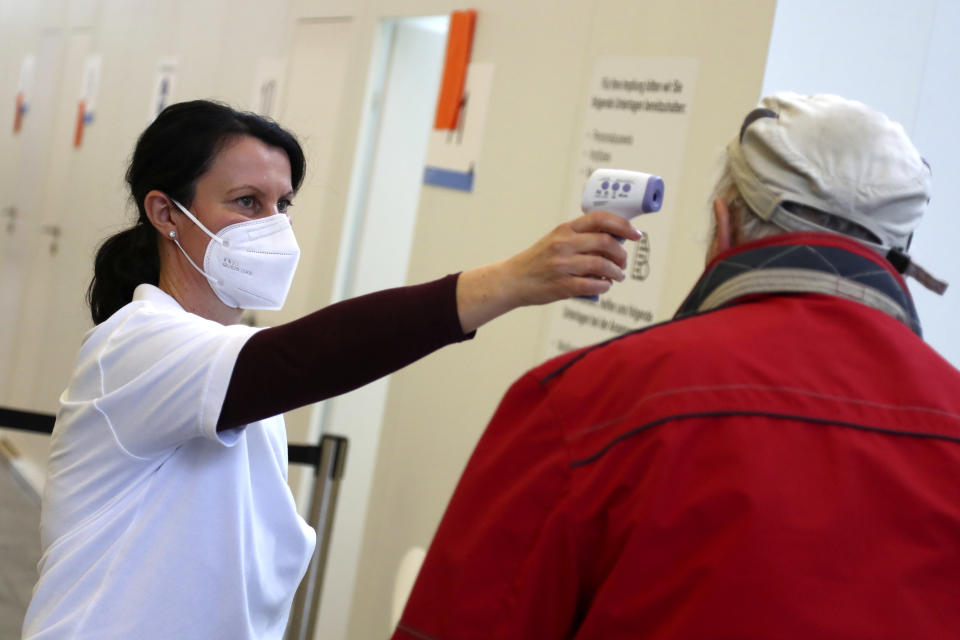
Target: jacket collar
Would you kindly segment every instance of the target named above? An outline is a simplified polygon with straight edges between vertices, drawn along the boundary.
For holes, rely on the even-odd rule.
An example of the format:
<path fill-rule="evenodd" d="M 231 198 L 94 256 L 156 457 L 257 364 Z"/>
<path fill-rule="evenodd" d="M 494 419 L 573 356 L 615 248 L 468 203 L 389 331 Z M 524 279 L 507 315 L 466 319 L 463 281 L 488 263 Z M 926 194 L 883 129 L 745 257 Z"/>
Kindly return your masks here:
<path fill-rule="evenodd" d="M 920 324 L 912 299 L 903 279 L 891 264 L 880 255 L 854 240 L 834 234 L 818 233 L 788 233 L 737 246 L 718 256 L 711 262 L 676 314 L 676 319 L 741 302 L 748 298 L 765 295 L 815 293 L 834 296 L 861 303 L 884 312 L 901 321 L 918 335 L 922 335 Z"/>

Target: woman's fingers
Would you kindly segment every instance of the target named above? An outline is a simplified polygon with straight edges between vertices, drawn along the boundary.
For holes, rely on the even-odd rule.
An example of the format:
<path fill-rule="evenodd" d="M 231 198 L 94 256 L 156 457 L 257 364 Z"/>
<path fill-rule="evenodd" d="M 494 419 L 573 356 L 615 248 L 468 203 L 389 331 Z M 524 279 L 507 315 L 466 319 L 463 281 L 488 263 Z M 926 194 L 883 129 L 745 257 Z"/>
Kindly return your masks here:
<path fill-rule="evenodd" d="M 643 234 L 631 225 L 629 221 L 615 214 L 605 211 L 595 211 L 577 218 L 569 223 L 573 231 L 580 233 L 603 232 L 614 236 L 631 240 L 638 240 Z"/>
<path fill-rule="evenodd" d="M 627 251 L 617 239 L 608 233 L 576 233 L 570 237 L 570 250 L 576 255 L 590 255 L 599 256 L 612 262 L 621 268 L 625 268 L 627 263 Z"/>
<path fill-rule="evenodd" d="M 601 256 L 591 255 L 577 255 L 571 264 L 571 275 L 578 276 L 583 276 L 620 282 L 626 278 L 622 267 L 609 259 Z"/>
<path fill-rule="evenodd" d="M 593 295 L 607 291 L 612 281 L 622 281 L 625 277 L 623 270 L 627 264 L 627 252 L 617 237 L 637 239 L 642 235 L 624 219 L 610 212 L 595 212 L 558 226 L 540 241 L 518 256 L 525 258 L 520 261 L 521 271 L 532 277 L 529 281 L 533 288 L 527 288 L 528 303 L 532 300 L 541 303 L 577 295 Z"/>
<path fill-rule="evenodd" d="M 613 286 L 610 280 L 596 278 L 580 277 L 572 280 L 570 284 L 571 296 L 590 297 L 606 293 Z"/>
<path fill-rule="evenodd" d="M 628 254 L 618 238 L 636 240 L 643 236 L 628 221 L 610 212 L 598 211 L 562 224 L 523 251 L 504 261 L 463 272 L 458 281 L 458 309 L 463 330 L 469 332 L 493 318 L 519 306 L 547 303 L 574 296 L 592 296 L 604 293 L 610 289 L 612 282 L 624 280 Z"/>

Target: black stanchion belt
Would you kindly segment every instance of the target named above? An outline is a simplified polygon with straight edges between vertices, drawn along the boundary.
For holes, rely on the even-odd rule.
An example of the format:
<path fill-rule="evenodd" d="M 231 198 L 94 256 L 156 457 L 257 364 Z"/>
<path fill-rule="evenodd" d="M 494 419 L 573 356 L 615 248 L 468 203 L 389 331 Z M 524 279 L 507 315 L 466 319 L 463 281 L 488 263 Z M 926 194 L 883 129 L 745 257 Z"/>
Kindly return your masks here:
<path fill-rule="evenodd" d="M 55 421 L 55 415 L 20 410 L 3 407 L 0 407 L 0 427 L 4 427 L 49 434 L 53 429 Z"/>

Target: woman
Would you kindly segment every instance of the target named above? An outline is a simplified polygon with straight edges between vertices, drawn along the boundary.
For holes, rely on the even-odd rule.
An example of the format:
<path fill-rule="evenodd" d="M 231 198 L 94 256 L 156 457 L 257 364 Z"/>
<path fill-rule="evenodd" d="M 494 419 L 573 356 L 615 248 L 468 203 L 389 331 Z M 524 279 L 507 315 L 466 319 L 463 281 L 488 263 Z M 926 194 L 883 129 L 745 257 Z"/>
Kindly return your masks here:
<path fill-rule="evenodd" d="M 639 233 L 614 214 L 597 213 L 560 226 L 538 243 L 510 259 L 421 285 L 394 289 L 339 303 L 287 324 L 262 330 L 238 324 L 243 309 L 281 307 L 300 254 L 288 220 L 288 209 L 304 175 L 304 155 L 294 137 L 271 121 L 202 100 L 167 107 L 139 138 L 126 178 L 140 214 L 135 226 L 108 239 L 99 251 L 88 296 L 95 326 L 85 338 L 54 429 L 42 517 L 40 575 L 24 624 L 24 638 L 281 638 L 293 596 L 314 547 L 314 533 L 298 515 L 286 481 L 286 443 L 282 412 L 348 391 L 402 367 L 446 344 L 467 339 L 486 321 L 519 306 L 602 292 L 622 276 L 626 253 L 610 234 L 635 239 Z"/>

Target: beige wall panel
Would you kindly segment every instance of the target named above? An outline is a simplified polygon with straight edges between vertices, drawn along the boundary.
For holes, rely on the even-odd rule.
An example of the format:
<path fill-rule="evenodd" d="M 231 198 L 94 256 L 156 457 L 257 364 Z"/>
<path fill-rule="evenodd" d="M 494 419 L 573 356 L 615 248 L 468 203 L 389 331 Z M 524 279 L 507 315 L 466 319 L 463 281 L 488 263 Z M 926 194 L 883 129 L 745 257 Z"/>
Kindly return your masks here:
<path fill-rule="evenodd" d="M 707 223 L 706 202 L 719 152 L 759 93 L 774 9 L 774 0 L 714 3 L 697 2 L 604 0 L 597 2 L 475 2 L 479 11 L 473 61 L 495 63 L 493 91 L 474 193 L 469 195 L 426 186 L 423 190 L 409 278 L 412 283 L 511 254 L 577 211 L 564 211 L 579 143 L 581 110 L 594 58 L 601 56 L 678 57 L 699 59 L 700 69 L 684 161 L 683 185 L 671 185 L 677 208 L 663 308 L 675 307 L 701 269 Z M 348 638 L 384 637 L 388 626 L 394 577 L 402 555 L 411 545 L 427 546 L 470 452 L 509 383 L 540 359 L 544 314 L 538 308 L 516 312 L 481 329 L 472 343 L 451 347 L 395 375 L 392 379 L 349 629 Z"/>
<path fill-rule="evenodd" d="M 100 7 L 103 3 L 102 0 L 70 0 L 67 4 L 67 26 L 73 28 L 92 28 L 98 23 Z"/>
<path fill-rule="evenodd" d="M 19 311 L 18 341 L 12 362 L 16 374 L 9 381 L 9 401 L 18 406 L 49 412 L 56 411 L 58 396 L 66 384 L 71 364 L 86 323 L 62 316 L 59 311 L 66 307 L 78 312 L 82 302 L 82 286 L 70 288 L 68 296 L 75 304 L 56 299 L 59 287 L 70 283 L 81 270 L 70 260 L 72 251 L 63 251 L 62 247 L 74 248 L 77 242 L 66 232 L 63 223 L 80 200 L 72 182 L 80 151 L 73 148 L 73 137 L 85 58 L 91 51 L 93 35 L 89 28 L 76 28 L 66 32 L 63 72 L 60 81 L 60 92 L 53 110 L 53 124 L 49 154 L 40 187 L 36 215 L 31 225 L 33 231 L 40 233 L 31 239 L 37 245 L 29 258 L 28 273 Z M 59 344 L 65 338 L 67 345 Z"/>
<path fill-rule="evenodd" d="M 0 155 L 0 212 L 4 213 L 0 244 L 0 306 L 4 312 L 0 316 L 0 402 L 15 402 L 8 395 L 9 382 L 15 374 L 12 364 L 19 337 L 19 312 L 24 294 L 40 225 L 40 204 L 52 132 L 52 120 L 58 96 L 62 67 L 64 40 L 62 30 L 49 30 L 37 37 L 39 12 L 3 15 L 4 20 L 20 19 L 35 29 L 30 38 L 11 32 L 11 40 L 4 40 L 4 59 L 8 61 L 8 82 L 4 83 L 3 102 L 10 105 L 0 136 L 3 151 Z M 27 53 L 35 57 L 34 78 L 28 100 L 29 111 L 23 120 L 20 132 L 14 135 L 12 131 L 14 98 L 23 58 Z M 9 32 L 16 31 L 13 24 Z"/>
<path fill-rule="evenodd" d="M 50 0 L 47 2 L 38 2 L 38 10 L 40 11 L 41 27 L 45 29 L 62 27 L 66 24 L 65 21 L 69 16 L 69 11 L 71 4 L 71 0 Z"/>
<path fill-rule="evenodd" d="M 19 328 L 19 315 L 27 289 L 27 279 L 32 258 L 41 247 L 39 209 L 52 129 L 50 123 L 58 95 L 63 56 L 63 30 L 58 27 L 41 27 L 51 23 L 43 5 L 10 1 L 0 6 L 0 54 L 6 79 L 2 85 L 4 106 L 8 109 L 0 131 L 0 211 L 12 206 L 17 210 L 17 218 L 9 229 L 3 224 L 0 241 L 0 344 L 0 402 L 8 405 L 29 407 L 28 399 L 10 396 L 10 382 L 20 374 L 14 364 L 17 347 L 23 338 Z M 19 76 L 21 62 L 25 54 L 36 55 L 36 63 L 30 111 L 19 134 L 12 135 L 13 98 Z M 22 455 L 32 480 L 42 478 L 49 445 L 49 438 L 15 431 L 5 431 L 4 435 Z"/>
<path fill-rule="evenodd" d="M 222 14 L 217 19 L 224 24 L 219 42 L 221 49 L 218 68 L 214 82 L 209 91 L 209 95 L 216 96 L 237 107 L 248 108 L 258 61 L 263 58 L 274 58 L 286 56 L 291 47 L 294 31 L 289 2 L 265 2 L 261 0 L 229 0 Z"/>

